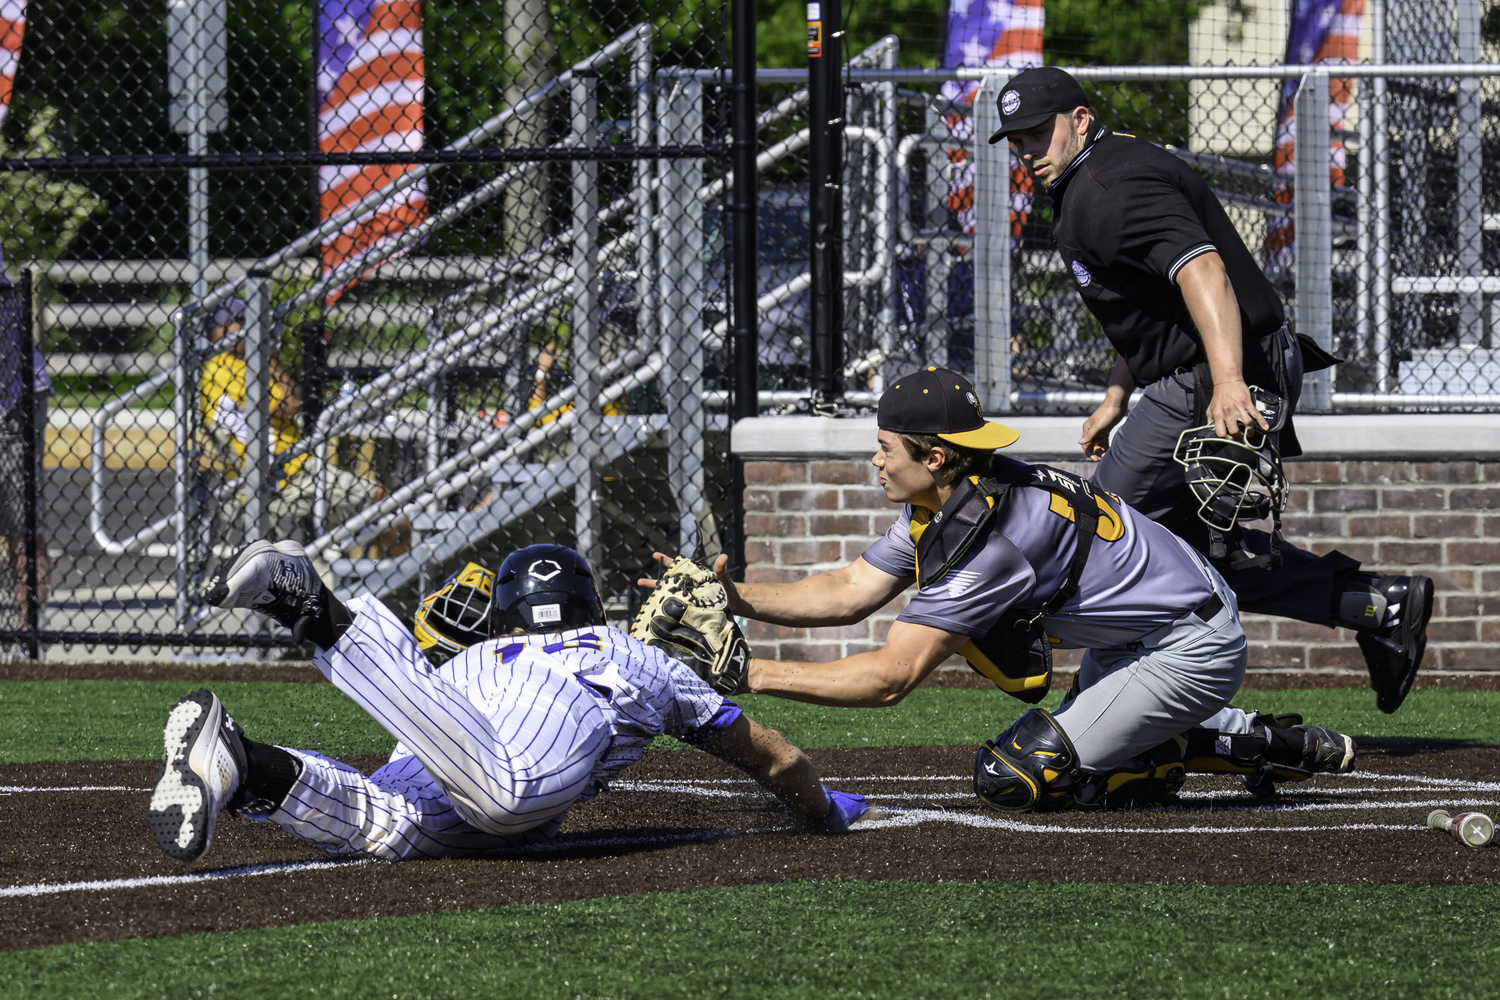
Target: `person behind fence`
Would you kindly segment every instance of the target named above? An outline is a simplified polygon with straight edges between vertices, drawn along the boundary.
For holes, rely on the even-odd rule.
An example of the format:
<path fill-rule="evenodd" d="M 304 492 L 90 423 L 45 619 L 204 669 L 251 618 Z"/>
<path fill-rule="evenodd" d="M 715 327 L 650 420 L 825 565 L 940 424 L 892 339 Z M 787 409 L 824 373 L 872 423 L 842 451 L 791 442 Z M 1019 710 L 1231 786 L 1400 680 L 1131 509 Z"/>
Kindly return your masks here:
<path fill-rule="evenodd" d="M 12 590 L 18 616 L 22 614 L 28 597 L 26 547 L 26 504 L 27 474 L 25 452 L 28 435 L 35 446 L 33 470 L 36 493 L 36 536 L 38 603 L 45 604 L 49 590 L 50 564 L 44 514 L 46 399 L 54 392 L 42 354 L 31 333 L 23 327 L 23 307 L 9 278 L 5 275 L 3 255 L 0 255 L 0 533 L 6 540 L 12 574 Z M 32 425 L 26 427 L 22 404 L 24 384 L 29 377 L 35 393 Z"/>
<path fill-rule="evenodd" d="M 1393 713 L 1405 699 L 1422 660 L 1433 602 L 1433 581 L 1424 575 L 1371 574 L 1339 550 L 1319 556 L 1281 540 L 1278 493 L 1285 493 L 1280 458 L 1302 454 L 1292 422 L 1306 371 L 1324 370 L 1338 361 L 1306 336 L 1293 333 L 1280 299 L 1207 183 L 1187 163 L 1159 145 L 1111 130 L 1096 116 L 1076 78 L 1056 67 L 1039 67 L 1017 74 L 998 93 L 1000 125 L 988 142 L 1008 140 L 1054 203 L 1056 246 L 1081 295 L 1118 354 L 1104 401 L 1084 423 L 1079 445 L 1098 466 L 1091 481 L 1193 543 L 1225 577 L 1243 610 L 1353 630 L 1381 710 Z M 1210 464 L 1233 465 L 1236 452 L 1241 476 L 1262 463 L 1269 487 L 1265 499 L 1227 508 L 1211 477 L 1200 475 Z M 1276 519 L 1272 533 L 1245 527 L 1269 516 Z M 1143 396 L 1126 422 L 1131 392 L 1144 386 Z M 1228 439 L 1252 446 L 1238 452 Z M 1266 417 L 1279 412 L 1279 427 Z"/>
<path fill-rule="evenodd" d="M 199 377 L 201 414 L 206 424 L 226 440 L 234 459 L 228 475 L 234 479 L 244 459 L 249 432 L 247 409 L 245 344 L 243 338 L 233 347 L 217 354 L 205 361 Z M 281 469 L 268 505 L 272 533 L 291 533 L 312 514 L 316 485 L 308 452 L 288 460 Z M 273 455 L 280 455 L 302 439 L 299 421 L 302 403 L 299 387 L 274 357 L 270 359 L 270 433 Z M 329 524 L 336 524 L 389 495 L 381 483 L 332 464 L 326 469 Z M 242 330 L 247 305 L 243 299 L 230 298 L 217 308 L 211 319 L 209 338 L 215 344 Z M 380 535 L 380 544 L 387 554 L 395 555 L 404 550 L 396 527 Z M 227 506 L 231 517 L 243 510 L 243 495 Z"/>
<path fill-rule="evenodd" d="M 211 604 L 261 611 L 317 647 L 313 665 L 398 740 L 389 762 L 369 777 L 321 754 L 252 741 L 211 691 L 195 690 L 172 707 L 165 727 L 163 767 L 148 804 L 148 825 L 161 850 L 178 861 L 196 861 L 208 851 L 219 815 L 225 811 L 271 823 L 333 855 L 367 855 L 388 860 L 482 855 L 553 838 L 574 805 L 594 798 L 659 735 L 668 734 L 732 763 L 784 802 L 796 821 L 814 832 L 844 833 L 868 811 L 863 797 L 825 788 L 807 756 L 780 734 L 757 724 L 684 663 L 607 625 L 592 573 L 578 552 L 560 545 L 538 544 L 512 552 L 494 575 L 475 565 L 452 577 L 424 604 L 423 621 L 454 655 L 434 668 L 413 633 L 372 594 L 342 602 L 323 584 L 299 544 L 257 541 L 243 548 L 207 592 Z"/>
<path fill-rule="evenodd" d="M 1275 782 L 1350 771 L 1357 751 L 1352 738 L 1329 729 L 1229 707 L 1246 671 L 1247 649 L 1232 590 L 1198 551 L 1112 494 L 1060 469 L 1023 463 L 994 453 L 1020 437 L 1014 429 L 986 420 L 970 382 L 950 369 L 929 368 L 896 378 L 878 401 L 878 445 L 872 459 L 886 498 L 904 507 L 893 525 L 848 566 L 788 583 L 735 583 L 726 576 L 724 556 L 713 567 L 728 594 L 727 611 L 759 621 L 800 628 L 846 625 L 866 619 L 916 582 L 917 592 L 891 625 L 882 647 L 827 662 L 787 662 L 753 658 L 738 690 L 829 706 L 879 707 L 897 704 L 954 653 L 1005 692 L 1034 705 L 1050 690 L 1053 648 L 1085 649 L 1073 686 L 1055 713 L 1034 707 L 978 751 L 974 780 L 980 800 L 1000 809 L 1022 811 L 1082 807 L 1130 807 L 1171 803 L 1188 773 L 1238 773 L 1256 796 L 1273 794 Z"/>

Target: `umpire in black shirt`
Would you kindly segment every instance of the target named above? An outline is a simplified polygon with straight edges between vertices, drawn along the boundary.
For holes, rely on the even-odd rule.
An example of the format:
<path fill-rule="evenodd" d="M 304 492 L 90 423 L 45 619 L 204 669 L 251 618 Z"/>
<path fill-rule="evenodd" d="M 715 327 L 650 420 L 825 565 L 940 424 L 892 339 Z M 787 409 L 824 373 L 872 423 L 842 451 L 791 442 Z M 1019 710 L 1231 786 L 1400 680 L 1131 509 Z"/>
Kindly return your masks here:
<path fill-rule="evenodd" d="M 1210 554 L 1208 527 L 1196 517 L 1199 504 L 1173 455 L 1182 431 L 1211 421 L 1219 437 L 1237 437 L 1251 424 L 1270 429 L 1250 394 L 1252 385 L 1278 393 L 1294 410 L 1304 371 L 1326 368 L 1337 360 L 1289 329 L 1281 302 L 1209 187 L 1186 163 L 1158 145 L 1112 131 L 1097 120 L 1078 81 L 1060 68 L 1044 67 L 1024 71 L 1009 81 L 999 94 L 1000 126 L 989 142 L 1009 140 L 1053 201 L 1056 245 L 1083 298 L 1118 353 L 1104 403 L 1085 421 L 1080 445 L 1099 466 L 1092 480 Z M 1357 561 L 1336 550 L 1322 557 L 1282 544 L 1280 568 L 1235 568 L 1223 559 L 1219 565 L 1244 610 L 1355 629 L 1381 710 L 1392 713 L 1402 702 L 1420 665 L 1432 603 L 1432 581 L 1424 576 L 1378 576 L 1362 572 Z M 1235 541 L 1244 558 L 1270 551 L 1270 536 L 1241 528 Z M 1280 432 L 1280 452 L 1289 457 L 1301 453 L 1290 418 Z M 1110 441 L 1110 432 L 1125 418 L 1131 393 L 1139 385 L 1145 390 L 1133 416 Z"/>

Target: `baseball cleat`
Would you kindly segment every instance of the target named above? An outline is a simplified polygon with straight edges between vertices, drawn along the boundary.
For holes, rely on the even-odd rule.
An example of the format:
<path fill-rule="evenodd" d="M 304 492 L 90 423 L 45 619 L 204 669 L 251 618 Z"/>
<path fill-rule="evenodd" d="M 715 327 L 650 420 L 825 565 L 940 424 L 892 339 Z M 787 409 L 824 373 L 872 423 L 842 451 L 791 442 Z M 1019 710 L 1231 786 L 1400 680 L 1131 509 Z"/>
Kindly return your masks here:
<path fill-rule="evenodd" d="M 1313 773 L 1346 773 L 1352 770 L 1357 748 L 1356 743 L 1348 736 L 1319 726 L 1305 725 L 1292 728 L 1292 732 L 1301 731 L 1304 741 L 1303 758 L 1300 765 L 1301 769 Z"/>
<path fill-rule="evenodd" d="M 157 843 L 166 854 L 180 861 L 193 862 L 204 856 L 209 848 L 217 817 L 237 790 L 248 765 L 241 731 L 212 692 L 200 689 L 181 699 L 171 710 L 165 727 L 163 767 L 148 804 L 148 824 Z"/>
<path fill-rule="evenodd" d="M 1382 576 L 1375 586 L 1388 599 L 1386 622 L 1378 629 L 1356 631 L 1356 640 L 1365 659 L 1380 711 L 1393 714 L 1401 705 L 1411 688 L 1425 651 L 1427 626 L 1432 613 L 1434 583 L 1426 576 Z"/>
<path fill-rule="evenodd" d="M 217 607 L 250 609 L 266 615 L 286 627 L 294 630 L 300 619 L 318 617 L 323 608 L 321 599 L 323 584 L 302 546 L 293 541 L 270 542 L 262 540 L 249 543 L 235 555 L 227 569 L 213 579 L 205 595 L 207 602 Z"/>

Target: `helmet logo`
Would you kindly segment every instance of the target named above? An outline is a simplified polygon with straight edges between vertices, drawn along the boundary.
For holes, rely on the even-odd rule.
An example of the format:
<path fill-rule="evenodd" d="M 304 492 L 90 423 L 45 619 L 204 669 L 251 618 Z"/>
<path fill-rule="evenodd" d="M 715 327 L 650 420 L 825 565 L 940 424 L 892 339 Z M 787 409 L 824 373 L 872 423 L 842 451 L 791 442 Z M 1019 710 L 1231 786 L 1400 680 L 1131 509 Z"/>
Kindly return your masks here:
<path fill-rule="evenodd" d="M 533 621 L 537 623 L 550 622 L 560 622 L 562 618 L 560 604 L 549 604 L 547 605 L 538 605 L 531 608 Z"/>
<path fill-rule="evenodd" d="M 1020 106 L 1021 100 L 1019 93 L 1015 90 L 1008 90 L 1001 96 L 1001 109 L 1003 114 L 1007 116 L 1014 115 L 1018 110 Z"/>
<path fill-rule="evenodd" d="M 530 577 L 544 582 L 553 579 L 562 573 L 562 567 L 556 561 L 549 559 L 541 559 L 532 563 L 527 572 Z"/>

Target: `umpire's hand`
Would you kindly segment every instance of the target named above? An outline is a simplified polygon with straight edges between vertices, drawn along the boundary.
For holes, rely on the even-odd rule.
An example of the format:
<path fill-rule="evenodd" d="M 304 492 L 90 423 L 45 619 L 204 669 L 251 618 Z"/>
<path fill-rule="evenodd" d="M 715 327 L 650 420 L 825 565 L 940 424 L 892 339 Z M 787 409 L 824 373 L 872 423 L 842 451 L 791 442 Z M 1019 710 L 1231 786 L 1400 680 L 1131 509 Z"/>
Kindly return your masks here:
<path fill-rule="evenodd" d="M 1215 383 L 1214 392 L 1207 411 L 1207 417 L 1213 422 L 1216 434 L 1223 438 L 1240 438 L 1244 429 L 1251 426 L 1252 422 L 1264 430 L 1269 430 L 1269 424 L 1255 406 L 1248 386 L 1241 378 Z"/>

